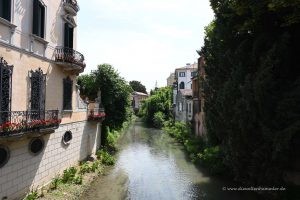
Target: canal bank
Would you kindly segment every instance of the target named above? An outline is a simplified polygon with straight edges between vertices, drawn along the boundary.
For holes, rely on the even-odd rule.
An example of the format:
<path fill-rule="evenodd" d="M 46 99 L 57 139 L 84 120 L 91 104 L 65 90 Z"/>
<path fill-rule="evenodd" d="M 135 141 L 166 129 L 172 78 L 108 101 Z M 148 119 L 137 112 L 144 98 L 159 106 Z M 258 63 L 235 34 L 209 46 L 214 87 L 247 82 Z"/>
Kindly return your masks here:
<path fill-rule="evenodd" d="M 117 161 L 115 166 L 105 172 L 106 175 L 100 177 L 95 180 L 90 187 L 81 197 L 82 200 L 95 200 L 136 199 L 140 200 L 173 199 L 226 199 L 234 200 L 243 199 L 257 199 L 256 195 L 252 193 L 244 191 L 240 192 L 234 191 L 227 191 L 223 189 L 233 187 L 232 183 L 211 177 L 195 166 L 186 155 L 182 146 L 160 130 L 145 127 L 141 122 L 136 122 L 130 126 L 119 142 L 119 151 L 117 155 Z"/>

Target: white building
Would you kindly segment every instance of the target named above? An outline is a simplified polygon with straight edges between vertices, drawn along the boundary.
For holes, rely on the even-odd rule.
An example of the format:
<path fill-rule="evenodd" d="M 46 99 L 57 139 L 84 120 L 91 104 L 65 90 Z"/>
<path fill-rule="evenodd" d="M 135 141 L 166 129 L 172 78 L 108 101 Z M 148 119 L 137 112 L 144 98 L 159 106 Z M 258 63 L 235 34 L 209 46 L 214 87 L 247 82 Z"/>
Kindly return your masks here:
<path fill-rule="evenodd" d="M 179 91 L 179 90 L 186 89 L 192 89 L 192 77 L 196 75 L 197 73 L 198 64 L 197 63 L 191 64 L 187 63 L 186 66 L 178 68 L 175 69 L 175 78 L 176 84 L 173 88 L 173 112 L 175 115 L 176 107 L 178 107 L 177 103 L 177 95 Z"/>
<path fill-rule="evenodd" d="M 175 72 L 177 87 L 179 89 L 192 89 L 192 80 L 191 80 L 193 76 L 194 76 L 197 71 L 197 63 L 193 63 L 195 64 L 188 64 L 184 67 L 178 68 L 175 70 Z"/>

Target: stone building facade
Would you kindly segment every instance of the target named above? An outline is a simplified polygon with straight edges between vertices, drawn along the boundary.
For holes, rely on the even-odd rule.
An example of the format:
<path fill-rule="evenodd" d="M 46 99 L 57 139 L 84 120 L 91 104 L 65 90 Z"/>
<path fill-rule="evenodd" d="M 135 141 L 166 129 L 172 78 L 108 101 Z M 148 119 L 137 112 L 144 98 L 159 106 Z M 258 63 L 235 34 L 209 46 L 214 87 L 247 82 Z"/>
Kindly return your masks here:
<path fill-rule="evenodd" d="M 19 199 L 23 197 L 31 190 L 42 186 L 50 182 L 53 177 L 68 167 L 77 163 L 95 152 L 100 145 L 101 118 L 92 118 L 88 117 L 92 112 L 88 112 L 87 106 L 80 98 L 76 77 L 85 69 L 84 57 L 80 52 L 76 51 L 77 31 L 76 17 L 79 7 L 76 0 L 2 0 L 0 7 L 0 93 L 0 199 Z"/>
<path fill-rule="evenodd" d="M 178 92 L 177 96 L 176 94 L 176 104 L 175 117 L 175 121 L 186 122 L 191 122 L 192 118 L 193 110 L 192 91 L 191 89 L 180 89 Z"/>
<path fill-rule="evenodd" d="M 192 118 L 193 129 L 195 133 L 195 135 L 200 136 L 201 136 L 205 135 L 206 131 L 205 127 L 205 123 L 204 102 L 205 102 L 204 95 L 204 81 L 206 76 L 205 71 L 205 61 L 203 57 L 199 57 L 198 62 L 198 64 L 197 75 L 192 78 L 193 86 L 192 92 L 193 100 L 193 120 Z"/>

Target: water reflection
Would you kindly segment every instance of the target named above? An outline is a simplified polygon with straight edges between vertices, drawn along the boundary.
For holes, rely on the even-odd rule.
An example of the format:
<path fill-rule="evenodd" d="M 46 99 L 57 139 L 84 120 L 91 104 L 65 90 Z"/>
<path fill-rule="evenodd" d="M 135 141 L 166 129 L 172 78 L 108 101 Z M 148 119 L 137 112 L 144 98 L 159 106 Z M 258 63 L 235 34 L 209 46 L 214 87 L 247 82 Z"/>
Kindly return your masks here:
<path fill-rule="evenodd" d="M 222 186 L 228 186 L 227 182 L 222 181 L 206 176 L 190 162 L 186 158 L 186 156 L 181 146 L 161 131 L 154 129 L 144 127 L 141 123 L 138 122 L 130 127 L 121 140 L 119 145 L 120 151 L 118 155 L 118 160 L 115 166 L 110 170 L 108 170 L 107 175 L 99 178 L 92 186 L 88 192 L 84 195 L 82 199 L 95 200 L 115 200 L 119 199 L 142 200 L 156 200 L 160 199 L 165 200 L 189 200 L 196 199 L 211 200 L 228 199 L 232 200 L 245 199 L 256 199 L 248 193 L 227 192 L 222 191 Z"/>

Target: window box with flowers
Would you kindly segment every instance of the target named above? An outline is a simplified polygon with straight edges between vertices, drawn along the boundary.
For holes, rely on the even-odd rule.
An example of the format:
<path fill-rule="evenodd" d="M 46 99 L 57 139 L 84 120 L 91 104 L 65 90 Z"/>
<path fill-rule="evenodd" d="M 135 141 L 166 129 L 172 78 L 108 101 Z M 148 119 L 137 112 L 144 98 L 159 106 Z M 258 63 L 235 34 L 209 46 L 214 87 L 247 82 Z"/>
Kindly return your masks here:
<path fill-rule="evenodd" d="M 101 122 L 105 119 L 106 113 L 105 115 L 104 109 L 91 109 L 90 111 L 89 109 L 88 116 L 88 121 L 94 121 Z"/>
<path fill-rule="evenodd" d="M 49 110 L 45 111 L 20 111 L 0 112 L 0 138 L 3 137 L 8 137 L 19 136 L 24 134 L 28 132 L 39 132 L 46 129 L 56 129 L 58 128 L 60 123 L 61 123 L 61 119 L 58 119 L 58 110 Z"/>

